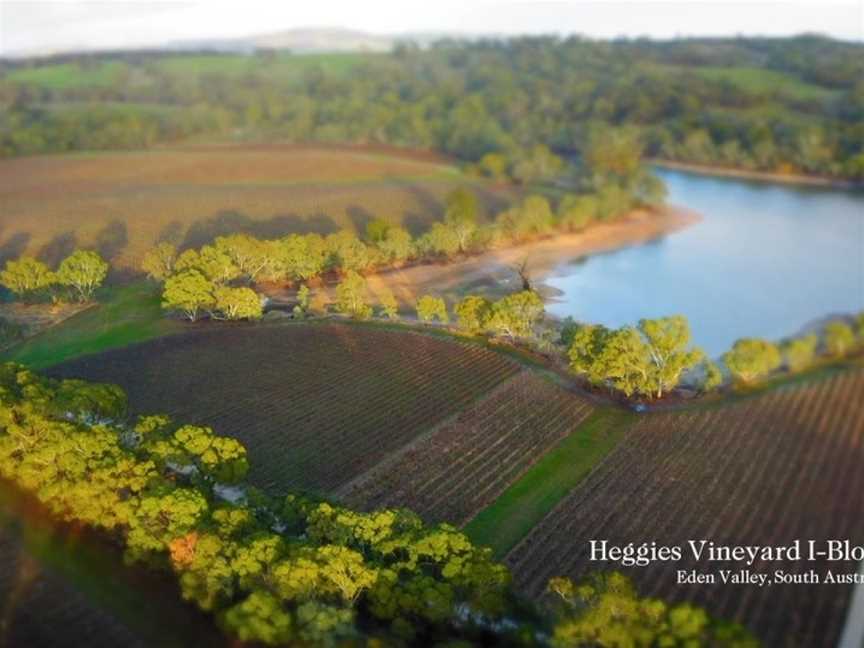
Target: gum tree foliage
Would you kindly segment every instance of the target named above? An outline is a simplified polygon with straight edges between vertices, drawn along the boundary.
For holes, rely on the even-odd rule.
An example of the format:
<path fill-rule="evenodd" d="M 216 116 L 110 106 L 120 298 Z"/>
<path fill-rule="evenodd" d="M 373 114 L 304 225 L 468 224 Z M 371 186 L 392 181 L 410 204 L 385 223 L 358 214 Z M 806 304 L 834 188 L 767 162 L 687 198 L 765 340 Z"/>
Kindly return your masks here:
<path fill-rule="evenodd" d="M 255 291 L 247 287 L 216 286 L 213 290 L 214 308 L 219 317 L 229 320 L 239 320 L 243 319 L 254 320 L 260 319 L 263 313 L 261 299 Z"/>
<path fill-rule="evenodd" d="M 498 335 L 503 335 L 511 338 L 528 337 L 532 335 L 535 324 L 541 320 L 545 311 L 543 303 L 539 296 L 533 291 L 522 291 L 504 297 L 493 304 L 486 325 L 489 330 Z"/>
<path fill-rule="evenodd" d="M 555 227 L 555 217 L 548 201 L 545 197 L 533 195 L 528 197 L 519 205 L 511 208 L 499 214 L 496 218 L 496 223 L 501 233 L 508 239 L 516 241 L 523 241 L 549 233 Z"/>
<path fill-rule="evenodd" d="M 721 370 L 717 364 L 711 360 L 706 359 L 703 364 L 703 376 L 701 386 L 701 390 L 705 393 L 713 391 L 720 387 L 723 383 L 723 375 Z"/>
<path fill-rule="evenodd" d="M 0 364 L 0 475 L 32 493 L 58 518 L 112 533 L 122 543 L 127 559 L 172 570 L 184 598 L 216 617 L 227 633 L 241 641 L 269 645 L 399 644 L 407 640 L 419 646 L 449 641 L 472 644 L 533 645 L 536 616 L 522 603 L 515 603 L 507 568 L 493 561 L 490 549 L 475 547 L 465 535 L 450 525 L 426 526 L 415 513 L 403 509 L 361 512 L 294 494 L 272 499 L 242 484 L 249 467 L 245 448 L 235 439 L 218 436 L 208 427 L 175 424 L 168 416 L 145 416 L 130 424 L 117 421 L 125 409 L 125 395 L 116 387 L 46 379 L 16 364 Z M 705 635 L 696 633 L 715 626 L 687 608 L 692 618 L 669 611 L 669 622 L 658 616 L 652 626 L 631 602 L 645 605 L 615 582 L 603 587 L 596 582 L 579 587 L 553 581 L 553 589 L 566 599 L 567 608 L 553 619 L 555 646 L 595 631 L 632 643 L 648 636 L 645 629 L 697 640 Z M 245 494 L 233 503 L 219 498 L 220 485 L 233 484 Z"/>
<path fill-rule="evenodd" d="M 760 643 L 741 626 L 717 621 L 709 617 L 705 611 L 690 604 L 670 605 L 658 599 L 640 597 L 629 579 L 617 572 L 591 574 L 584 582 L 577 584 L 566 578 L 550 578 L 547 591 L 555 622 L 550 643 L 553 648 L 570 648 L 577 646 L 734 646 L 738 648 L 756 648 Z"/>
<path fill-rule="evenodd" d="M 368 319 L 372 314 L 372 309 L 367 302 L 367 281 L 355 271 L 351 270 L 347 272 L 345 276 L 336 289 L 336 307 L 337 311 L 357 319 Z"/>
<path fill-rule="evenodd" d="M 445 302 L 442 298 L 429 295 L 424 295 L 419 298 L 416 305 L 418 319 L 423 322 L 431 322 L 436 319 L 440 322 L 445 324 L 450 322 Z"/>
<path fill-rule="evenodd" d="M 490 301 L 483 297 L 475 295 L 468 295 L 455 305 L 454 310 L 459 328 L 471 335 L 477 335 L 486 329 L 491 313 L 492 305 Z"/>
<path fill-rule="evenodd" d="M 381 262 L 385 264 L 395 264 L 403 262 L 413 257 L 416 252 L 414 242 L 409 232 L 401 227 L 389 227 L 384 237 L 376 243 Z"/>
<path fill-rule="evenodd" d="M 766 376 L 779 368 L 782 362 L 782 356 L 778 346 L 767 340 L 755 338 L 743 338 L 736 341 L 733 346 L 723 357 L 723 361 L 734 377 L 742 383 L 752 383 Z"/>
<path fill-rule="evenodd" d="M 842 321 L 837 321 L 826 324 L 824 331 L 824 343 L 826 352 L 833 357 L 842 357 L 850 351 L 855 346 L 855 335 L 851 327 L 846 323 Z"/>
<path fill-rule="evenodd" d="M 643 318 L 637 327 L 627 326 L 611 330 L 599 325 L 578 326 L 568 333 L 572 341 L 568 352 L 571 368 L 574 372 L 584 374 L 589 381 L 597 385 L 607 384 L 620 391 L 629 397 L 635 395 L 657 398 L 677 386 L 684 371 L 697 365 L 705 356 L 699 348 L 690 348 L 689 324 L 682 315 L 652 320 Z"/>
<path fill-rule="evenodd" d="M 8 261 L 4 269 L 0 274 L 0 283 L 18 297 L 26 297 L 48 288 L 57 281 L 56 275 L 42 262 L 32 257 L 21 257 L 20 259 Z"/>
<path fill-rule="evenodd" d="M 809 367 L 815 358 L 819 342 L 818 336 L 811 334 L 806 336 L 790 340 L 783 344 L 782 349 L 783 358 L 788 369 L 793 373 L 801 371 Z"/>
<path fill-rule="evenodd" d="M 185 317 L 191 321 L 196 321 L 200 315 L 201 311 L 213 309 L 215 305 L 214 284 L 199 271 L 194 270 L 185 270 L 171 276 L 165 282 L 162 297 L 162 307 L 167 310 L 174 310 L 182 312 Z"/>
<path fill-rule="evenodd" d="M 381 314 L 388 319 L 393 320 L 398 318 L 398 303 L 392 292 L 388 289 L 384 289 L 379 298 L 379 301 L 381 309 Z"/>
<path fill-rule="evenodd" d="M 293 234 L 279 240 L 279 255 L 286 277 L 293 281 L 307 281 L 320 275 L 324 270 L 328 257 L 326 245 L 323 238 L 316 234 L 299 235 Z"/>
<path fill-rule="evenodd" d="M 148 277 L 160 282 L 164 281 L 173 273 L 175 264 L 177 257 L 177 251 L 175 246 L 167 242 L 161 242 L 146 252 L 143 257 L 141 263 L 141 269 L 146 273 Z"/>
<path fill-rule="evenodd" d="M 333 234 L 328 235 L 325 240 L 331 267 L 338 268 L 347 273 L 361 271 L 371 266 L 374 260 L 372 250 L 352 233 L 347 230 L 342 230 Z"/>
<path fill-rule="evenodd" d="M 85 302 L 91 299 L 95 290 L 102 284 L 108 273 L 109 265 L 95 252 L 83 250 L 77 250 L 63 260 L 58 267 L 56 274 L 57 283 L 69 287 L 77 293 L 79 301 Z"/>
<path fill-rule="evenodd" d="M 445 202 L 444 224 L 451 230 L 456 241 L 457 251 L 463 253 L 469 250 L 478 228 L 477 224 L 479 211 L 479 205 L 475 194 L 464 188 L 459 188 L 447 195 Z"/>

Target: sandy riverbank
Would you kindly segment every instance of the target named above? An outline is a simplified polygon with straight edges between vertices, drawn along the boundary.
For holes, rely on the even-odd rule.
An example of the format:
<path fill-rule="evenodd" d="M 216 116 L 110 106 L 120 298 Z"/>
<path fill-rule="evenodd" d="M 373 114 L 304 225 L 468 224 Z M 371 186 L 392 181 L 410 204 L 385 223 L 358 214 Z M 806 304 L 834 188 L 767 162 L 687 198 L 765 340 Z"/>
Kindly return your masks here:
<path fill-rule="evenodd" d="M 702 218 L 690 210 L 670 207 L 658 212 L 637 211 L 612 223 L 597 224 L 580 233 L 564 234 L 525 244 L 490 250 L 481 254 L 449 263 L 417 265 L 399 269 L 386 270 L 366 277 L 374 302 L 385 288 L 391 290 L 406 311 L 413 311 L 417 297 L 424 294 L 440 295 L 452 303 L 469 293 L 485 295 L 494 298 L 519 289 L 521 283 L 513 267 L 526 261 L 530 278 L 542 288 L 541 280 L 560 264 L 588 255 L 642 243 L 692 225 Z M 276 299 L 289 297 L 289 292 L 269 292 Z"/>
<path fill-rule="evenodd" d="M 776 183 L 842 189 L 857 189 L 864 188 L 864 182 L 855 182 L 826 177 L 796 174 L 786 174 L 745 170 L 733 168 L 653 159 L 646 160 L 651 164 L 663 168 L 712 176 L 725 177 L 769 183 Z"/>

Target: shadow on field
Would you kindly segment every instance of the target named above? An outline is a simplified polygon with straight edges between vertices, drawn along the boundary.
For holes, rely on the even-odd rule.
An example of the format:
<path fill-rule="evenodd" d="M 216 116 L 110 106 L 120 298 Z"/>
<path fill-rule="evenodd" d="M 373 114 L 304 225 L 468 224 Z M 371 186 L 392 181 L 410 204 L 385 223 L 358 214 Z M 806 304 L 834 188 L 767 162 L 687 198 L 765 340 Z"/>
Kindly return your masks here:
<path fill-rule="evenodd" d="M 27 232 L 17 232 L 11 236 L 4 242 L 0 246 L 0 264 L 5 264 L 8 260 L 16 259 L 22 255 L 28 244 L 31 238 L 31 234 Z"/>
<path fill-rule="evenodd" d="M 310 233 L 327 234 L 339 230 L 336 222 L 330 217 L 324 214 L 317 214 L 306 216 L 291 213 L 275 215 L 268 219 L 253 219 L 239 211 L 222 211 L 211 217 L 191 223 L 179 247 L 180 249 L 197 248 L 212 242 L 215 238 L 232 234 L 243 233 L 263 239 L 275 239 L 292 233 L 301 234 Z"/>
<path fill-rule="evenodd" d="M 375 217 L 371 212 L 364 208 L 356 205 L 351 205 L 346 208 L 346 213 L 352 222 L 356 233 L 359 237 L 365 234 L 367 226 Z"/>
<path fill-rule="evenodd" d="M 108 261 L 115 261 L 118 256 L 128 245 L 128 230 L 126 224 L 118 219 L 110 222 L 97 233 L 95 241 L 95 251 Z"/>
<path fill-rule="evenodd" d="M 42 246 L 37 253 L 37 258 L 45 263 L 50 267 L 56 267 L 61 261 L 72 253 L 78 246 L 78 240 L 76 234 L 72 231 L 66 231 L 55 236 L 47 243 Z"/>
<path fill-rule="evenodd" d="M 178 247 L 182 243 L 185 227 L 180 221 L 175 220 L 170 222 L 162 228 L 156 239 L 156 243 L 161 243 L 166 242 Z"/>

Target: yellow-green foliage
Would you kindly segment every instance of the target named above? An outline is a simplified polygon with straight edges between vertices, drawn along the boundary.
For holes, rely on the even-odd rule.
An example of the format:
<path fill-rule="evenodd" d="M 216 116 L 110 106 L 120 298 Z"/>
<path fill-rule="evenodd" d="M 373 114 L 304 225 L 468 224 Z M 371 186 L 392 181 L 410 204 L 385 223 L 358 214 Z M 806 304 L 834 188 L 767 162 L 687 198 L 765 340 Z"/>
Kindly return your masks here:
<path fill-rule="evenodd" d="M 464 608 L 494 620 L 510 615 L 507 568 L 494 562 L 488 549 L 477 548 L 460 532 L 451 526 L 426 527 L 416 515 L 406 510 L 362 513 L 293 495 L 275 501 L 251 493 L 237 505 L 220 500 L 219 484 L 240 484 L 248 469 L 245 447 L 235 439 L 217 436 L 210 428 L 172 423 L 166 416 L 143 417 L 132 427 L 111 420 L 125 411 L 125 394 L 113 387 L 44 379 L 15 364 L 0 365 L 0 475 L 30 491 L 59 518 L 113 532 L 123 541 L 129 560 L 171 564 L 184 597 L 218 616 L 231 634 L 245 641 L 268 644 L 303 643 L 326 645 L 345 639 L 363 639 L 366 632 L 385 637 L 393 624 L 417 637 L 471 638 L 472 628 L 454 622 Z"/>

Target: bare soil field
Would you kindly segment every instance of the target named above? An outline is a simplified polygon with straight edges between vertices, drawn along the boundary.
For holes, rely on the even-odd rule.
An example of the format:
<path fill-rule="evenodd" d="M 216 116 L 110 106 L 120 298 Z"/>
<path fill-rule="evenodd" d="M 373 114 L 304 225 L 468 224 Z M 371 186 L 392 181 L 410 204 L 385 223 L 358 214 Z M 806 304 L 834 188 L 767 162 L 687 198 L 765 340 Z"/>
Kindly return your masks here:
<path fill-rule="evenodd" d="M 763 587 L 722 584 L 718 570 L 741 570 L 741 563 L 695 561 L 687 548 L 688 540 L 712 539 L 717 545 L 787 545 L 799 539 L 804 543 L 840 539 L 864 545 L 864 404 L 864 370 L 857 369 L 805 383 L 794 384 L 719 407 L 642 415 L 617 448 L 507 556 L 518 588 L 535 597 L 541 596 L 548 578 L 559 574 L 578 578 L 593 570 L 621 569 L 633 577 L 644 594 L 668 599 L 694 601 L 718 617 L 742 622 L 769 646 L 831 646 L 839 638 L 853 586 L 846 584 L 797 585 L 776 583 Z M 617 563 L 590 560 L 590 540 L 608 540 L 611 545 L 650 543 L 684 547 L 683 560 L 626 569 Z M 800 575 L 814 569 L 822 579 L 829 570 L 837 574 L 855 573 L 859 566 L 853 561 L 757 561 L 749 571 L 773 577 L 776 569 Z M 676 584 L 678 569 L 716 574 L 716 584 Z"/>
<path fill-rule="evenodd" d="M 466 407 L 520 370 L 518 363 L 500 354 L 471 343 L 460 343 L 423 334 L 334 323 L 224 327 L 191 332 L 75 360 L 50 370 L 51 374 L 117 383 L 128 391 L 131 413 L 169 413 L 178 421 L 212 426 L 219 433 L 239 438 L 248 448 L 252 467 L 249 482 L 274 494 L 297 489 L 330 492 L 345 484 L 438 423 Z"/>
<path fill-rule="evenodd" d="M 369 219 L 380 216 L 420 233 L 443 214 L 443 197 L 457 187 L 471 185 L 489 214 L 504 208 L 516 197 L 515 188 L 468 178 L 445 160 L 432 156 L 386 149 L 253 145 L 245 146 L 202 146 L 131 152 L 88 153 L 0 160 L 0 262 L 30 252 L 53 264 L 77 245 L 93 246 L 120 267 L 135 267 L 144 251 L 156 241 L 168 240 L 182 246 L 198 246 L 219 235 L 241 231 L 266 238 L 297 232 L 327 233 L 346 227 L 362 232 Z"/>
<path fill-rule="evenodd" d="M 573 431 L 594 409 L 587 401 L 537 376 L 529 370 L 524 370 L 480 401 L 426 436 L 411 444 L 390 461 L 385 461 L 343 489 L 343 498 L 349 505 L 369 509 L 385 507 L 408 507 L 430 522 L 444 521 L 461 526 L 491 503 L 554 445 Z"/>

